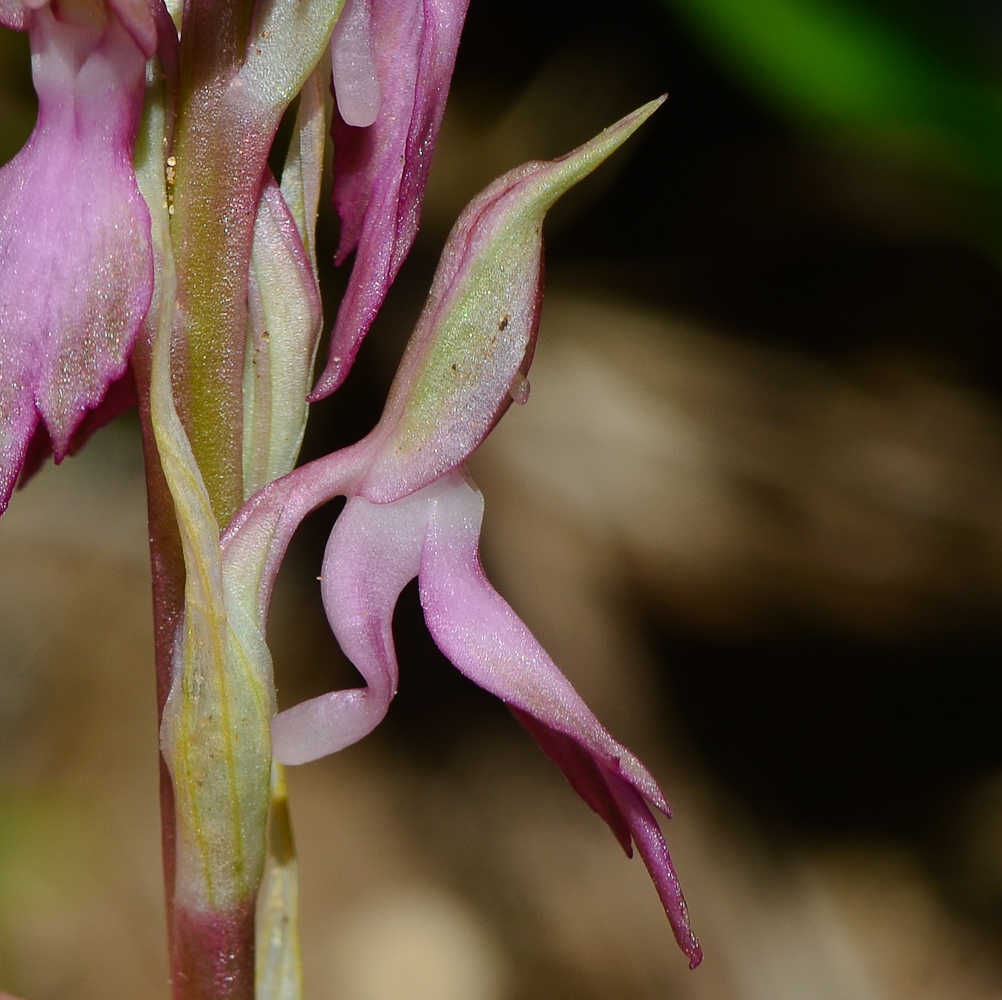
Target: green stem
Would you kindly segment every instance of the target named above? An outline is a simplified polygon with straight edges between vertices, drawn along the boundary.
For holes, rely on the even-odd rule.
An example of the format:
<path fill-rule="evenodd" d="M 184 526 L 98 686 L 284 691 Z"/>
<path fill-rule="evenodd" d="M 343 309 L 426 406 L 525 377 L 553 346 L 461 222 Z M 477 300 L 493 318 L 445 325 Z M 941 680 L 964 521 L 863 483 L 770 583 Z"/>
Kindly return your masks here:
<path fill-rule="evenodd" d="M 253 230 L 260 187 L 279 113 L 253 114 L 240 103 L 239 89 L 231 86 L 244 58 L 251 6 L 243 0 L 189 0 L 185 9 L 180 54 L 178 115 L 174 134 L 171 199 L 171 235 L 176 267 L 175 331 L 188 349 L 178 393 L 178 405 L 218 522 L 224 528 L 242 502 L 242 386 L 247 317 L 247 288 Z"/>

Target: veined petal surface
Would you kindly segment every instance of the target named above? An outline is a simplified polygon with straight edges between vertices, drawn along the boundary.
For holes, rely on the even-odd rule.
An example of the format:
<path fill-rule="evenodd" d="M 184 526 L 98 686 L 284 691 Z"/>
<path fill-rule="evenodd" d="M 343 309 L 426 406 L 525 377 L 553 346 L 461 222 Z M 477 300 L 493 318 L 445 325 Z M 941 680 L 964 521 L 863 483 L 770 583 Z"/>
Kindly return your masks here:
<path fill-rule="evenodd" d="M 110 384 L 123 375 L 136 334 L 149 306 L 154 283 L 149 214 L 136 183 L 130 159 L 143 97 L 146 53 L 114 10 L 104 11 L 103 23 L 76 23 L 47 6 L 25 14 L 33 51 L 33 73 L 39 97 L 39 118 L 25 149 L 0 171 L 0 510 L 6 505 L 37 423 L 43 421 L 58 461 L 69 451 L 73 435 L 87 414 L 101 403 Z"/>

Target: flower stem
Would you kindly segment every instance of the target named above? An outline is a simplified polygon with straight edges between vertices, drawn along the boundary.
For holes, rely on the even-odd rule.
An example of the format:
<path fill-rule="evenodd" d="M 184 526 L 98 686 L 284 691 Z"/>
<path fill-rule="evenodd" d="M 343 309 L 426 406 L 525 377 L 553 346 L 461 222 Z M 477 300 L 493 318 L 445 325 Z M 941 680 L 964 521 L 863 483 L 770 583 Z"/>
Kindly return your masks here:
<path fill-rule="evenodd" d="M 149 345 L 141 340 L 132 359 L 137 383 L 145 465 L 153 597 L 154 645 L 158 729 L 171 684 L 174 641 L 183 612 L 184 566 L 173 504 L 161 466 L 154 438 L 149 406 L 150 358 Z M 164 758 L 159 755 L 159 782 L 162 852 L 169 955 L 173 964 L 175 950 L 174 901 L 176 862 L 176 815 L 172 782 Z M 182 1000 L 175 989 L 174 1000 Z M 175 983 L 179 980 L 176 974 L 172 978 Z"/>
<path fill-rule="evenodd" d="M 172 955 L 172 1000 L 254 1000 L 254 906 L 252 902 L 233 911 L 206 914 L 177 907 L 174 911 L 174 931 Z"/>

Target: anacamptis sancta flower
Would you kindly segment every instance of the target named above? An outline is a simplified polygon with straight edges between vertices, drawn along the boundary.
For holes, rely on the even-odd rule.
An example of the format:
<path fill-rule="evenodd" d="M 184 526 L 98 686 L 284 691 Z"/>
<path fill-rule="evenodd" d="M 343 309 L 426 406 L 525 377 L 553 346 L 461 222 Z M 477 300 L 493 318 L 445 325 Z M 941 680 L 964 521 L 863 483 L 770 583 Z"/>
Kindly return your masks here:
<path fill-rule="evenodd" d="M 149 306 L 153 284 L 150 216 L 134 180 L 132 153 L 143 100 L 146 61 L 157 46 L 153 19 L 143 0 L 62 0 L 58 3 L 0 0 L 0 24 L 29 31 L 34 81 L 39 100 L 38 122 L 26 146 L 0 172 L 0 512 L 4 509 L 21 470 L 31 438 L 44 427 L 58 461 L 69 451 L 74 435 L 89 412 L 100 406 L 111 384 L 124 375 L 135 338 Z"/>
<path fill-rule="evenodd" d="M 588 804 L 606 820 L 628 854 L 635 844 L 651 874 L 678 942 L 694 967 L 702 960 L 669 853 L 650 806 L 669 813 L 663 791 L 637 758 L 609 735 L 527 628 L 485 578 L 477 550 L 484 503 L 462 465 L 514 399 L 524 401 L 540 311 L 543 217 L 554 201 L 616 149 L 662 102 L 654 101 L 559 161 L 527 163 L 494 182 L 467 207 L 450 235 L 425 308 L 404 357 L 378 426 L 360 443 L 302 467 L 260 491 L 240 511 L 222 537 L 223 576 L 231 595 L 262 633 L 279 562 L 296 527 L 310 510 L 339 494 L 349 498 L 328 542 L 321 578 L 324 603 L 335 636 L 366 682 L 367 687 L 331 692 L 276 715 L 272 725 L 274 755 L 283 763 L 298 764 L 338 751 L 370 732 L 382 719 L 397 688 L 397 666 L 392 637 L 392 614 L 401 590 L 416 576 L 428 628 L 439 647 L 461 672 L 505 702 Z"/>

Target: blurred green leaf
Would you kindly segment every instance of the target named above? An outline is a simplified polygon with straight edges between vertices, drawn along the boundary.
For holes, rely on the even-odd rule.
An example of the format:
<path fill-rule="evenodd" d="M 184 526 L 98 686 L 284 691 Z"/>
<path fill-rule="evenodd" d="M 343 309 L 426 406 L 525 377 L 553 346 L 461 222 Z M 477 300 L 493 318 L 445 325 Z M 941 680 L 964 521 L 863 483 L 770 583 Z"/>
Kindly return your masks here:
<path fill-rule="evenodd" d="M 834 0 L 664 0 L 681 13 L 706 44 L 763 97 L 786 114 L 806 124 L 846 133 L 968 181 L 1002 187 L 1002 88 L 996 80 L 963 63 L 871 7 Z"/>

